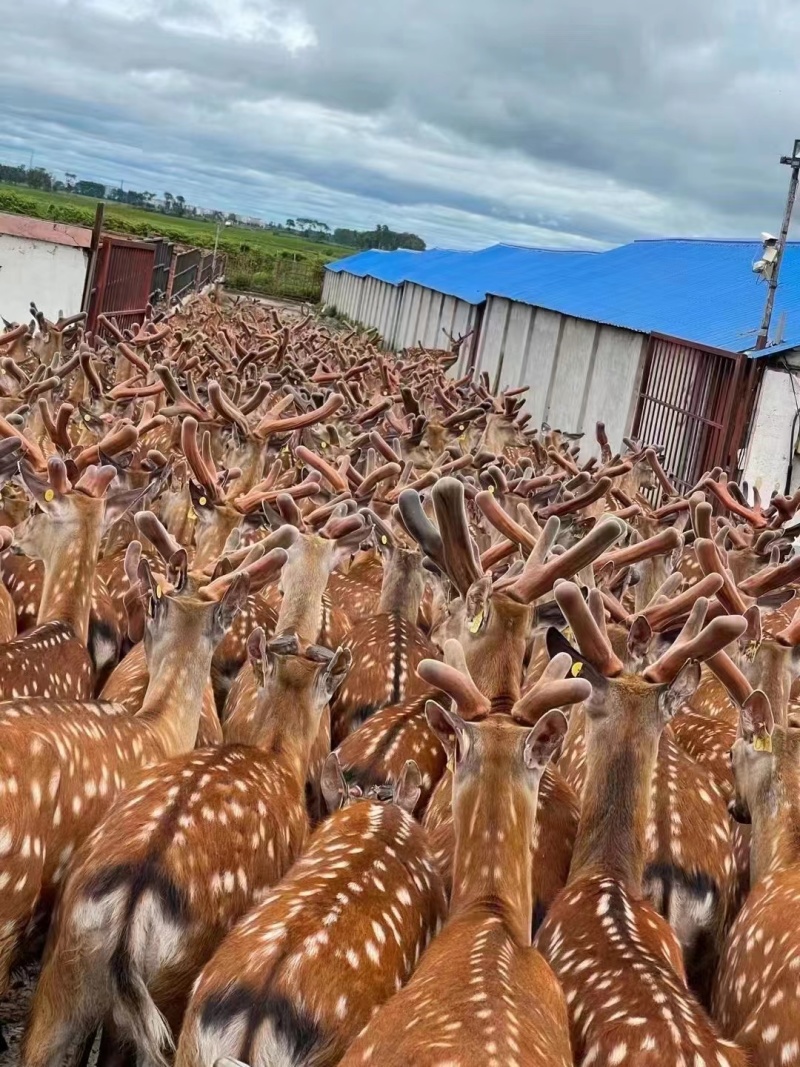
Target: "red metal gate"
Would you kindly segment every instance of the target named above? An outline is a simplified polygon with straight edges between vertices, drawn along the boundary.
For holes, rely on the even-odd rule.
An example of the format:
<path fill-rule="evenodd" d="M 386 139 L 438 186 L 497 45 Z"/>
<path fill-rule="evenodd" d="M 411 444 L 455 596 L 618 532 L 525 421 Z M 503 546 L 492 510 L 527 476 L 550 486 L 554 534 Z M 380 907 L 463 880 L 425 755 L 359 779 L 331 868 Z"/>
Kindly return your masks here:
<path fill-rule="evenodd" d="M 100 250 L 95 276 L 96 280 L 89 308 L 88 329 L 92 332 L 104 333 L 102 326 L 97 330 L 98 316 L 102 314 L 114 320 L 119 328 L 124 330 L 143 321 L 152 290 L 156 250 L 156 244 L 147 242 L 132 241 L 104 236 Z"/>
<path fill-rule="evenodd" d="M 763 368 L 763 361 L 749 359 L 743 355 L 683 341 L 665 335 L 653 334 L 649 339 L 632 433 L 634 438 L 664 449 L 663 465 L 679 490 L 685 492 L 691 489 L 707 471 L 719 465 L 733 477 L 737 476 L 742 451 L 746 444 L 752 413 Z"/>

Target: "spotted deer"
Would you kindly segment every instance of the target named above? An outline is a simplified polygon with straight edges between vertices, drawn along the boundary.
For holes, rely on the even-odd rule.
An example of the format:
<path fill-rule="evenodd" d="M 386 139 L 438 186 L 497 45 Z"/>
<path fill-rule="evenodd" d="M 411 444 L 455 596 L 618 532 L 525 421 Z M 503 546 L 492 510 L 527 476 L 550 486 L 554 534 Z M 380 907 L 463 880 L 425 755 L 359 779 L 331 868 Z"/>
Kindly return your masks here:
<path fill-rule="evenodd" d="M 718 1067 L 745 1067 L 747 1057 L 733 1044 L 721 1039 L 686 985 L 681 947 L 670 926 L 642 896 L 647 832 L 659 742 L 664 727 L 700 680 L 697 660 L 710 657 L 744 630 L 743 618 L 716 619 L 704 627 L 708 602 L 699 600 L 674 645 L 640 675 L 601 673 L 591 662 L 598 655 L 597 636 L 571 611 L 567 618 L 583 649 L 595 652 L 591 658 L 573 650 L 555 629 L 551 632 L 551 649 L 569 651 L 573 658 L 572 673 L 591 682 L 593 694 L 583 706 L 586 732 L 587 766 L 580 821 L 568 883 L 552 906 L 535 940 L 560 982 L 566 994 L 574 1060 L 582 1065 L 633 1064 L 666 1067 L 690 1064 L 714 1064 Z"/>
<path fill-rule="evenodd" d="M 716 978 L 711 1007 L 724 1033 L 746 1050 L 752 1067 L 770 1067 L 774 1064 L 789 1065 L 800 1063 L 800 1025 L 791 1006 L 796 995 L 800 965 L 800 818 L 797 807 L 800 796 L 800 732 L 794 725 L 777 722 L 765 693 L 754 689 L 741 704 L 740 734 L 730 751 L 736 790 L 730 808 L 735 819 L 752 824 L 750 870 L 752 889 L 730 930 Z"/>
<path fill-rule="evenodd" d="M 730 820 L 727 815 L 725 796 L 709 773 L 689 758 L 667 729 L 660 734 L 653 786 L 653 799 L 646 837 L 647 861 L 644 877 L 644 894 L 671 923 L 682 946 L 691 985 L 705 1001 L 710 993 L 710 983 L 726 928 L 735 907 L 738 883 Z M 576 586 L 567 582 L 556 587 L 555 596 L 582 653 L 607 678 L 639 677 L 625 672 L 625 665 L 611 645 L 602 603 L 596 590 L 589 592 L 586 604 Z M 586 791 L 587 753 L 584 736 L 587 719 L 581 708 L 572 717 L 558 765 L 580 796 Z M 631 627 L 625 660 L 631 667 L 642 666 L 653 635 L 635 620 Z M 692 611 L 709 609 L 709 601 L 698 596 L 699 584 L 691 589 Z M 730 621 L 722 618 L 715 620 L 723 629 Z"/>
<path fill-rule="evenodd" d="M 366 512 L 375 530 L 375 537 L 384 561 L 383 583 L 377 614 L 356 624 L 343 641 L 353 655 L 354 667 L 334 701 L 331 710 L 332 743 L 336 745 L 380 708 L 423 695 L 424 689 L 416 674 L 416 666 L 424 658 L 434 655 L 434 648 L 416 625 L 425 586 L 421 556 L 418 550 L 404 547 L 390 527 L 373 512 Z"/>
<path fill-rule="evenodd" d="M 156 583 L 145 560 L 139 563 L 139 576 L 148 612 L 144 637 L 151 679 L 139 714 L 131 717 L 125 708 L 89 701 L 26 698 L 0 703 L 0 825 L 4 827 L 0 852 L 0 881 L 7 891 L 0 894 L 0 996 L 4 990 L 18 941 L 40 900 L 44 905 L 62 879 L 69 858 L 106 814 L 110 802 L 141 769 L 193 748 L 213 649 L 241 606 L 252 574 L 260 578 L 281 568 L 287 556 L 279 548 L 246 568 L 221 577 L 191 598 L 171 597 Z"/>
<path fill-rule="evenodd" d="M 495 508 L 488 492 L 475 499 L 497 527 L 530 553 L 523 570 L 514 578 L 493 581 L 491 574 L 484 574 L 470 547 L 463 488 L 455 479 L 441 479 L 431 492 L 437 526 L 425 516 L 418 494 L 409 491 L 400 497 L 400 509 L 406 526 L 459 595 L 450 605 L 451 615 L 443 633 L 452 633 L 462 646 L 466 669 L 489 704 L 480 714 L 505 714 L 520 698 L 525 656 L 531 639 L 535 599 L 546 596 L 560 577 L 570 576 L 588 566 L 622 536 L 625 528 L 617 519 L 607 519 L 565 553 L 549 555 L 561 528 L 557 516 L 547 521 L 538 538 Z M 567 877 L 578 816 L 578 803 L 573 789 L 554 766 L 545 767 L 539 791 L 533 865 L 535 870 L 533 924 L 535 929 Z M 450 880 L 454 843 L 451 806 L 452 768 L 447 769 L 433 792 L 424 817 L 445 882 Z"/>
<path fill-rule="evenodd" d="M 250 659 L 259 678 L 257 726 L 253 746 L 235 745 L 197 751 L 154 765 L 118 800 L 74 858 L 65 885 L 34 1002 L 22 1053 L 25 1067 L 60 1063 L 71 1046 L 85 1039 L 107 1015 L 111 1017 L 121 1038 L 136 1048 L 145 1063 L 164 1063 L 180 1025 L 192 981 L 236 920 L 282 877 L 302 849 L 308 827 L 304 794 L 307 766 L 323 709 L 349 667 L 349 653 L 301 645 L 295 635 L 266 642 L 263 631 L 256 630 L 249 641 Z"/>
<path fill-rule="evenodd" d="M 0 645 L 0 699 L 29 697 L 40 698 L 88 699 L 93 693 L 94 669 L 87 647 L 94 572 L 103 526 L 132 505 L 136 499 L 127 494 L 116 497 L 107 493 L 116 473 L 113 467 L 88 467 L 73 485 L 62 459 L 54 456 L 47 462 L 47 478 L 23 462 L 20 475 L 38 510 L 13 529 L 14 549 L 43 560 L 45 574 L 36 627 Z"/>
<path fill-rule="evenodd" d="M 204 969 L 193 990 L 177 1049 L 175 1067 L 201 1067 L 227 1055 L 252 1063 L 278 1063 L 324 1067 L 335 1064 L 381 1004 L 403 986 L 446 913 L 445 895 L 423 831 L 399 804 L 414 808 L 417 788 L 406 798 L 405 780 L 400 782 L 391 805 L 365 799 L 337 810 L 316 829 L 305 852 L 280 884 L 232 930 Z M 334 755 L 330 757 L 323 780 L 328 795 L 330 782 L 336 806 L 344 794 Z"/>
<path fill-rule="evenodd" d="M 367 529 L 359 515 L 343 515 L 336 512 L 318 533 L 299 532 L 288 549 L 288 560 L 279 580 L 282 599 L 275 626 L 276 635 L 297 634 L 304 643 L 330 646 L 335 641 L 341 645 L 347 632 L 339 617 L 331 617 L 323 601 L 328 576 L 335 567 L 350 554 L 364 536 Z M 226 742 L 252 743 L 258 719 L 257 689 L 252 668 L 246 664 L 238 674 L 231 688 L 224 710 L 223 733 Z M 307 799 L 310 813 L 316 823 L 324 814 L 320 783 L 321 768 L 330 750 L 330 711 L 325 709 L 320 719 L 319 734 L 308 763 Z"/>
<path fill-rule="evenodd" d="M 453 798 L 455 853 L 450 914 L 446 926 L 426 952 L 410 982 L 377 1013 L 344 1057 L 341 1064 L 433 1065 L 449 1062 L 481 1062 L 490 1067 L 571 1065 L 567 1010 L 560 987 L 541 955 L 531 946 L 532 885 L 531 860 L 539 780 L 567 729 L 564 715 L 550 709 L 587 699 L 591 687 L 580 679 L 562 680 L 572 661 L 563 655 L 552 664 L 553 678 L 515 704 L 508 717 L 494 715 L 477 722 L 474 702 L 487 703 L 468 678 L 447 665 L 428 660 L 420 663 L 419 672 L 470 712 L 466 717 L 430 701 L 427 712 L 432 726 L 454 756 Z"/>

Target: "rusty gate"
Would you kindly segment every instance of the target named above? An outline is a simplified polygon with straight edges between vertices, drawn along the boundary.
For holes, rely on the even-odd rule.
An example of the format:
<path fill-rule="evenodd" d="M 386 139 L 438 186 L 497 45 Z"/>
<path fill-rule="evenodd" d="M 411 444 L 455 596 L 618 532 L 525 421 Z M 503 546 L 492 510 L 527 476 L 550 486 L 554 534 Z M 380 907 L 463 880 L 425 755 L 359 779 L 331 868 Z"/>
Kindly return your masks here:
<path fill-rule="evenodd" d="M 105 334 L 103 327 L 97 328 L 98 317 L 102 314 L 115 321 L 118 328 L 124 330 L 143 321 L 151 294 L 156 252 L 155 243 L 128 240 L 104 236 L 100 247 L 95 274 L 95 282 L 91 296 L 87 327 L 93 333 Z"/>
<path fill-rule="evenodd" d="M 680 492 L 687 492 L 693 488 L 705 472 L 718 466 L 736 478 L 749 431 L 750 421 L 763 369 L 763 361 L 750 359 L 744 355 L 684 341 L 664 335 L 652 334 L 648 343 L 632 433 L 634 438 L 663 449 L 663 465 Z"/>

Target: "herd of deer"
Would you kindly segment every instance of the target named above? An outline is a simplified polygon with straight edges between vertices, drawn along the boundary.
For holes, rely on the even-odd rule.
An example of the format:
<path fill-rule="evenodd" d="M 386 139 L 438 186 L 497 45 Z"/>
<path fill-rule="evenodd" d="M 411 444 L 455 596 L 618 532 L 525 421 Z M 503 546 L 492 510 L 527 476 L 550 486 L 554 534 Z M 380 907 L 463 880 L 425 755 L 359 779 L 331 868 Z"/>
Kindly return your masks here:
<path fill-rule="evenodd" d="M 800 495 L 755 502 L 717 470 L 682 496 L 663 469 L 657 450 L 629 441 L 614 455 L 599 424 L 596 458 L 582 459 L 578 439 L 529 427 L 522 389 L 493 396 L 485 379 L 448 377 L 458 351 L 379 352 L 366 338 L 210 293 L 123 334 L 111 320 L 87 339 L 81 318 L 7 327 L 0 345 L 0 1019 L 13 1001 L 13 973 L 41 966 L 19 1049 L 5 1049 L 26 1067 L 54 1067 L 99 1055 L 100 1063 L 207 1067 L 239 1061 L 258 1067 L 524 1067 L 728 1067 L 800 1065 L 800 724 L 792 718 L 800 680 L 800 557 L 792 556 L 792 526 Z"/>

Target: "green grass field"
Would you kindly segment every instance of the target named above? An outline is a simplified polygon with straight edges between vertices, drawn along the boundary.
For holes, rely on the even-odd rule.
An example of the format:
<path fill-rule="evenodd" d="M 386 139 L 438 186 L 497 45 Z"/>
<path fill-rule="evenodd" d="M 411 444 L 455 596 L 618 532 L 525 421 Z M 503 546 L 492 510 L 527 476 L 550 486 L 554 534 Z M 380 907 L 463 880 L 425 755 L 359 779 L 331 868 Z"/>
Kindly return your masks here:
<path fill-rule="evenodd" d="M 354 249 L 236 225 L 220 227 L 219 250 L 227 256 L 226 278 L 231 288 L 251 289 L 268 295 L 313 300 L 320 300 L 324 263 L 353 254 Z M 108 231 L 140 237 L 162 236 L 171 241 L 204 248 L 214 248 L 216 223 L 209 220 L 177 217 L 106 201 L 104 228 Z M 96 200 L 65 192 L 47 192 L 0 183 L 0 212 L 19 214 L 76 225 L 93 226 Z"/>

